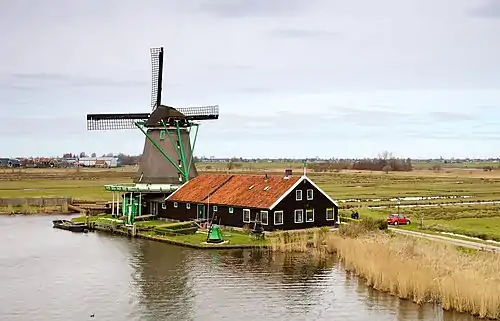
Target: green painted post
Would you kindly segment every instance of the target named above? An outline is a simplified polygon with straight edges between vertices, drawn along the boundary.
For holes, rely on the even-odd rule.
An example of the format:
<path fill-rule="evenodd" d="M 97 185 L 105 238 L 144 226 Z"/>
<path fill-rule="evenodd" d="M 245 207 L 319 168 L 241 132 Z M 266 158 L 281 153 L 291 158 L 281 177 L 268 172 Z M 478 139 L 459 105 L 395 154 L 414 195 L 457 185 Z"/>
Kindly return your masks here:
<path fill-rule="evenodd" d="M 183 172 L 178 166 L 163 150 L 147 133 L 138 123 L 135 123 L 136 127 L 138 127 L 141 131 L 156 149 L 173 165 L 179 172 L 183 173 Z"/>
<path fill-rule="evenodd" d="M 197 124 L 192 125 L 196 127 L 196 131 L 195 136 L 193 142 L 190 158 L 189 163 L 187 169 L 188 175 L 192 164 L 194 152 L 195 147 L 197 138 L 199 125 Z"/>
<path fill-rule="evenodd" d="M 122 200 L 122 216 L 127 214 L 126 210 L 127 212 L 127 205 L 126 207 L 127 201 L 126 202 L 127 197 L 126 194 L 121 194 L 123 195 Z"/>
<path fill-rule="evenodd" d="M 176 121 L 176 126 L 179 144 L 180 154 L 181 161 L 183 166 L 184 172 L 183 172 L 185 181 L 186 183 L 189 179 L 188 170 L 186 167 L 186 160 L 183 147 L 183 143 L 181 139 L 181 134 L 180 130 L 179 121 Z"/>
<path fill-rule="evenodd" d="M 162 120 L 161 119 L 161 123 L 163 126 L 172 145 L 174 149 L 175 149 L 179 159 L 181 159 L 181 155 L 179 150 L 174 142 L 173 138 L 170 133 L 170 132 L 167 127 L 166 123 Z"/>

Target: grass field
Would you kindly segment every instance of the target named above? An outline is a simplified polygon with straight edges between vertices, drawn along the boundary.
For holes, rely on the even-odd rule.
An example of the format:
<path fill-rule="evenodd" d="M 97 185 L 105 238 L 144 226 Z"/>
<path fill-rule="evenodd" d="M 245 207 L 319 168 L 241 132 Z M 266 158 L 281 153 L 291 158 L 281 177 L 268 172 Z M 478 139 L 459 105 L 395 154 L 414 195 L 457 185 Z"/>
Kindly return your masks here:
<path fill-rule="evenodd" d="M 387 214 L 396 212 L 396 198 L 402 198 L 400 212 L 411 217 L 414 224 L 410 228 L 416 228 L 422 218 L 424 222 L 424 229 L 457 233 L 488 239 L 500 239 L 500 225 L 496 218 L 500 218 L 500 204 L 473 204 L 479 201 L 500 201 L 500 170 L 485 171 L 478 169 L 448 168 L 439 172 L 423 169 L 410 172 L 392 172 L 388 173 L 363 171 L 343 171 L 323 173 L 307 173 L 311 178 L 334 199 L 339 200 L 343 215 L 349 215 L 349 208 L 357 209 L 361 216 L 385 217 Z M 116 169 L 40 169 L 6 170 L 0 171 L 0 198 L 15 197 L 36 197 L 65 196 L 88 201 L 111 200 L 111 195 L 103 189 L 103 185 L 117 183 L 131 183 L 137 167 L 124 167 Z M 285 168 L 291 167 L 296 175 L 302 174 L 301 163 L 266 163 L 242 164 L 229 172 L 225 163 L 208 164 L 204 163 L 197 166 L 201 172 L 261 173 L 266 172 L 282 173 Z M 410 207 L 404 206 L 425 204 L 444 205 L 442 206 Z M 472 203 L 464 206 L 463 202 Z"/>

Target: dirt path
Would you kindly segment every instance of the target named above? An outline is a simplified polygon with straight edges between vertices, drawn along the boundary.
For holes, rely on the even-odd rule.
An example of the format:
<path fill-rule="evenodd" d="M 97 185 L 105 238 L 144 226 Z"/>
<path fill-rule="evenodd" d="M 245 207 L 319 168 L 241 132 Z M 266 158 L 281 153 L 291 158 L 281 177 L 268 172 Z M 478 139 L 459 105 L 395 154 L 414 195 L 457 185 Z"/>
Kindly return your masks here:
<path fill-rule="evenodd" d="M 419 237 L 435 241 L 439 241 L 459 246 L 480 250 L 484 250 L 491 251 L 496 253 L 500 253 L 500 246 L 485 244 L 477 242 L 458 239 L 453 238 L 444 236 L 430 234 L 405 230 L 400 229 L 391 227 L 390 230 L 397 233 L 413 236 Z"/>

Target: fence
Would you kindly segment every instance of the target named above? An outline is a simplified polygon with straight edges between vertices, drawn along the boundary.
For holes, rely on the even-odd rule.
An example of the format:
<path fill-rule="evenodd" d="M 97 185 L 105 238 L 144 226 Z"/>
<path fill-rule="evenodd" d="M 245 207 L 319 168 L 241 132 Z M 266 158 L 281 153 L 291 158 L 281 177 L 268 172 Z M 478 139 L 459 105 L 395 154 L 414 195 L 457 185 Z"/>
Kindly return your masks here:
<path fill-rule="evenodd" d="M 47 206 L 66 206 L 72 203 L 72 198 L 0 198 L 0 207 L 15 206 L 23 206 L 23 205 L 43 207 Z"/>

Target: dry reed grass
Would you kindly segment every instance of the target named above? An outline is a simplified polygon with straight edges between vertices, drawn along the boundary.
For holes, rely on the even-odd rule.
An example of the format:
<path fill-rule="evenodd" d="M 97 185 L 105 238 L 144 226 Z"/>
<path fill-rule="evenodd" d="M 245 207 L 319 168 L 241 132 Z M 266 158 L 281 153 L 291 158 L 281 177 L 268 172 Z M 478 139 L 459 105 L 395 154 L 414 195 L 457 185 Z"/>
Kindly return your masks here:
<path fill-rule="evenodd" d="M 334 254 L 340 259 L 346 269 L 364 279 L 369 286 L 403 299 L 408 299 L 420 304 L 428 302 L 440 304 L 443 309 L 469 313 L 483 318 L 500 319 L 500 254 L 461 250 L 451 245 L 403 236 L 392 236 L 386 233 L 362 232 L 358 226 L 352 224 L 339 233 L 326 233 L 319 229 L 306 232 L 282 233 L 269 240 L 271 250 L 278 252 L 308 252 L 319 258 Z"/>

